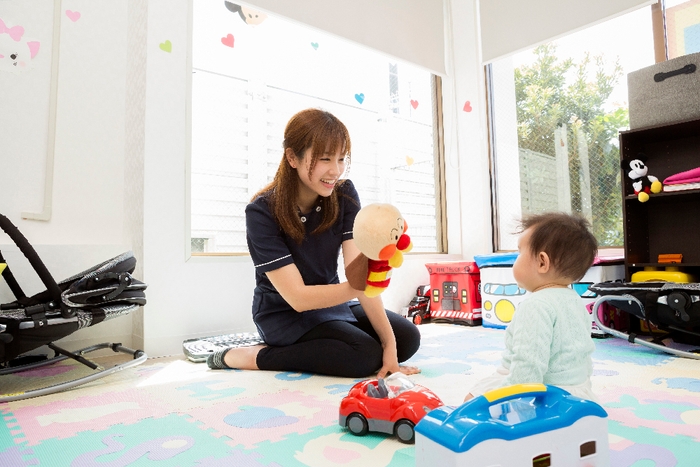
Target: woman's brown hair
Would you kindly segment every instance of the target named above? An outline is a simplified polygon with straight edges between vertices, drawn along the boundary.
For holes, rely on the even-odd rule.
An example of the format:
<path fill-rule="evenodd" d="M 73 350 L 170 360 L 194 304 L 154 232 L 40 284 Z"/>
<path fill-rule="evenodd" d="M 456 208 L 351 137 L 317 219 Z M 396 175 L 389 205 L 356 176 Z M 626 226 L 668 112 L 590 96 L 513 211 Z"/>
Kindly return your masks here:
<path fill-rule="evenodd" d="M 291 167 L 286 156 L 287 149 L 291 150 L 297 159 L 301 161 L 306 151 L 311 148 L 311 159 L 309 167 L 309 176 L 313 170 L 319 157 L 326 153 L 334 154 L 340 152 L 346 155 L 346 174 L 349 169 L 351 149 L 351 143 L 348 130 L 342 122 L 329 112 L 313 108 L 300 111 L 291 118 L 287 124 L 284 133 L 283 152 L 280 164 L 272 181 L 254 196 L 253 200 L 260 196 L 266 196 L 272 213 L 277 223 L 286 234 L 298 243 L 302 243 L 305 233 L 305 228 L 298 215 L 297 198 L 299 187 L 299 178 L 295 169 Z M 323 216 L 320 224 L 311 234 L 321 233 L 331 227 L 338 217 L 339 207 L 337 188 L 343 183 L 339 181 L 330 196 L 320 200 L 321 211 Z"/>

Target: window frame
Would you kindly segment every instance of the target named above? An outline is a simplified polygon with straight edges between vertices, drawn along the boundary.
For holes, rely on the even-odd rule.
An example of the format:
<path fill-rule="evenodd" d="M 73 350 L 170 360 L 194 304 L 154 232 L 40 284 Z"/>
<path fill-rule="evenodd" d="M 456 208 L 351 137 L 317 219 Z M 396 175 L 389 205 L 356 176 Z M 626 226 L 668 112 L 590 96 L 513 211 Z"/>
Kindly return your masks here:
<path fill-rule="evenodd" d="M 492 235 L 491 239 L 493 252 L 510 251 L 501 248 L 500 242 L 501 224 L 499 209 L 497 183 L 497 152 L 495 120 L 494 116 L 493 93 L 494 83 L 493 78 L 492 63 L 488 63 L 483 68 L 485 86 L 486 118 L 488 137 L 489 174 L 491 187 Z M 655 64 L 668 60 L 668 44 L 665 32 L 665 7 L 662 0 L 658 0 L 656 3 L 649 5 L 652 19 L 652 31 L 654 48 Z M 600 250 L 622 251 L 623 245 L 600 247 Z"/>
<path fill-rule="evenodd" d="M 436 251 L 426 252 L 409 252 L 408 255 L 434 254 L 448 254 L 447 227 L 447 214 L 445 160 L 445 148 L 442 77 L 430 71 L 431 78 L 433 141 L 433 156 L 435 183 Z M 227 252 L 193 252 L 191 243 L 192 239 L 192 128 L 193 66 L 193 41 L 194 37 L 193 16 L 194 4 L 191 0 L 188 4 L 188 51 L 186 62 L 187 77 L 186 88 L 185 124 L 187 129 L 186 140 L 185 173 L 185 230 L 184 234 L 185 258 L 188 262 L 191 258 L 250 258 L 249 251 Z M 381 50 L 376 52 L 382 54 Z"/>

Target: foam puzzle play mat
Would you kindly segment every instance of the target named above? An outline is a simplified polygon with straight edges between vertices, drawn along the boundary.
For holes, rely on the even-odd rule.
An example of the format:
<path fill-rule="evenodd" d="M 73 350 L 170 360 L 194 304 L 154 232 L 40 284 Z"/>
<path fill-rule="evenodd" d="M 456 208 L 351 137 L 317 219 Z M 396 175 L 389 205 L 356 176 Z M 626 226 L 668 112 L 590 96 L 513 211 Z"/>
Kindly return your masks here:
<path fill-rule="evenodd" d="M 359 380 L 298 373 L 227 370 L 210 371 L 206 364 L 193 362 L 182 356 L 148 359 L 145 363 L 79 387 L 39 397 L 0 404 L 0 467 L 48 466 L 55 467 L 153 466 L 202 467 L 244 466 L 249 467 L 361 467 L 376 466 L 399 467 L 416 465 L 416 446 L 402 443 L 390 434 L 370 432 L 358 437 L 338 424 L 340 402 Z M 593 385 L 607 414 L 610 465 L 618 467 L 695 467 L 700 454 L 700 381 L 697 360 L 682 358 L 613 338 L 595 340 Z M 422 346 L 410 362 L 423 370 L 410 380 L 435 392 L 446 405 L 460 406 L 470 385 L 493 371 L 503 349 L 503 330 L 444 324 L 421 324 Z M 82 370 L 81 365 L 67 360 L 46 368 L 1 377 L 1 392 L 69 376 Z"/>

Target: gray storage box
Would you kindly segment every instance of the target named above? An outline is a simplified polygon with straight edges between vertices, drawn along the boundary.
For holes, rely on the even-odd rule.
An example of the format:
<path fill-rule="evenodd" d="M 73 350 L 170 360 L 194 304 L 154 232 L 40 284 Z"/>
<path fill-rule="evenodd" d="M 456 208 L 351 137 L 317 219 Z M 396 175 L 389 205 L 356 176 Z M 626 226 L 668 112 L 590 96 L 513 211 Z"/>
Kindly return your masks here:
<path fill-rule="evenodd" d="M 663 62 L 627 74 L 628 86 L 630 130 L 658 125 L 668 124 L 700 117 L 700 53 L 694 53 Z"/>

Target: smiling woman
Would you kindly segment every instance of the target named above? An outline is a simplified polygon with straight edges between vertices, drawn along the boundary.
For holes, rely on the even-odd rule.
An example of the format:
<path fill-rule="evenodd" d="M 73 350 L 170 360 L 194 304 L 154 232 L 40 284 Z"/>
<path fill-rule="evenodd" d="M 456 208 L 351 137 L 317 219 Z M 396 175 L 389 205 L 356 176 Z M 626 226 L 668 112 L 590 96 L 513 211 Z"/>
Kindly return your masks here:
<path fill-rule="evenodd" d="M 416 252 L 446 251 L 442 241 L 441 186 L 440 162 L 437 92 L 440 80 L 424 69 L 391 59 L 367 48 L 271 14 L 259 22 L 241 21 L 239 10 L 230 2 L 193 2 L 190 195 L 190 247 L 193 255 L 247 254 L 244 224 L 244 208 L 254 194 L 273 179 L 281 154 L 283 130 L 288 120 L 303 108 L 321 108 L 341 119 L 353 136 L 352 175 L 348 171 L 350 147 L 344 148 L 345 174 L 340 166 L 320 176 L 328 184 L 327 189 L 351 175 L 363 204 L 381 202 L 394 204 L 410 220 Z M 332 157 L 336 157 L 338 148 L 329 148 Z M 326 163 L 319 158 L 314 158 L 315 164 Z"/>
<path fill-rule="evenodd" d="M 345 169 L 345 160 L 351 147 L 349 134 L 344 124 L 331 113 L 318 109 L 306 109 L 294 115 L 285 127 L 283 156 L 273 180 L 254 196 L 246 208 L 246 240 L 255 270 L 256 285 L 252 305 L 253 320 L 265 344 L 226 349 L 211 355 L 207 364 L 214 369 L 227 368 L 296 371 L 348 377 L 363 377 L 378 372 L 378 377 L 402 371 L 411 374 L 418 372 L 416 368 L 398 366 L 418 350 L 421 336 L 413 324 L 396 313 L 386 311 L 379 296 L 368 294 L 363 284 L 358 290 L 348 281 L 340 282 L 337 262 L 342 248 L 345 269 L 361 254 L 352 235 L 360 207 L 358 195 L 351 180 L 337 181 Z"/>

